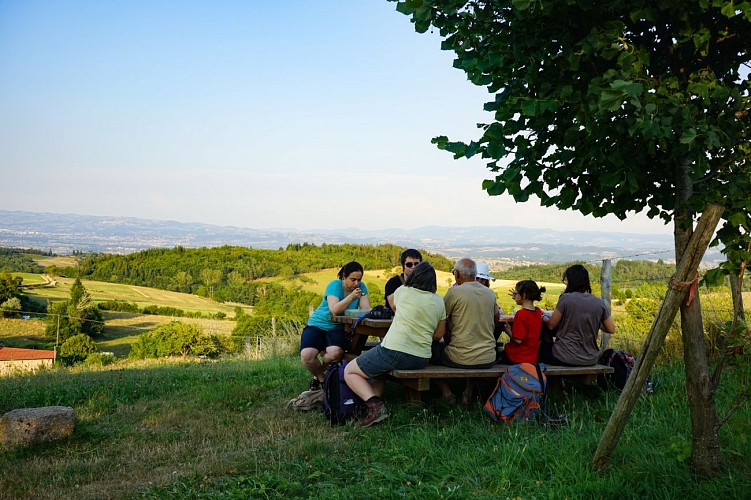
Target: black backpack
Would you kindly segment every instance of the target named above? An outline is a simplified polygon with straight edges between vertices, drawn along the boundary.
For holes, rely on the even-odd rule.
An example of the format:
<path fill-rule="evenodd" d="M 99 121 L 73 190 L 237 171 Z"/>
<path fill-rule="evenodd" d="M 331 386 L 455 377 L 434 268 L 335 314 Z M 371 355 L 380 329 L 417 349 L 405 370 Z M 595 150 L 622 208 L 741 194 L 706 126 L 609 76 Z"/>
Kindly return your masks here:
<path fill-rule="evenodd" d="M 607 348 L 600 357 L 599 363 L 603 365 L 613 367 L 614 373 L 604 375 L 605 387 L 614 387 L 619 390 L 623 390 L 635 364 L 635 357 L 626 351 Z M 654 384 L 648 377 L 645 383 L 646 392 L 651 394 L 654 389 Z"/>
<path fill-rule="evenodd" d="M 331 424 L 336 425 L 343 424 L 359 416 L 364 406 L 363 400 L 353 392 L 347 385 L 344 379 L 344 372 L 347 361 L 345 360 L 340 363 L 332 363 L 327 370 L 323 385 L 323 407 L 324 413 Z"/>

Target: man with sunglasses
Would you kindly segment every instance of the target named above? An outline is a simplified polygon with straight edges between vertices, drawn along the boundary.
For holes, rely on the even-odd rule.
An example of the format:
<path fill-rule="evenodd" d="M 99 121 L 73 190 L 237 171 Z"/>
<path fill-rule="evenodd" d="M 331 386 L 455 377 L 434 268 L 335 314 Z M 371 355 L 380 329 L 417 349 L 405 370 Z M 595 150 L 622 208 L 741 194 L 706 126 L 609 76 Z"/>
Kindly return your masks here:
<path fill-rule="evenodd" d="M 401 253 L 400 259 L 402 268 L 402 273 L 389 279 L 385 286 L 386 307 L 393 311 L 394 311 L 394 299 L 393 294 L 406 280 L 411 273 L 414 267 L 422 261 L 422 255 L 417 249 L 408 249 Z"/>

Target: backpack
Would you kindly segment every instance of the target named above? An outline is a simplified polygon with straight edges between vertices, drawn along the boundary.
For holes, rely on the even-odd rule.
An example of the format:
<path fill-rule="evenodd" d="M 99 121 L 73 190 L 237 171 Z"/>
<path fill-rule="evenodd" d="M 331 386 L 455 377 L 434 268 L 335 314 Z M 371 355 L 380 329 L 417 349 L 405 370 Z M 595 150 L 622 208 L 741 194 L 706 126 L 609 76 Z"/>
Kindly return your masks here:
<path fill-rule="evenodd" d="M 340 363 L 332 363 L 327 370 L 323 385 L 323 409 L 326 416 L 332 425 L 339 424 L 343 424 L 352 419 L 356 418 L 359 414 L 364 405 L 363 401 L 346 385 L 344 378 L 344 372 L 347 362 L 346 359 Z"/>
<path fill-rule="evenodd" d="M 365 317 L 369 319 L 392 319 L 394 315 L 393 311 L 383 305 L 376 305 L 367 313 Z"/>
<path fill-rule="evenodd" d="M 484 410 L 495 422 L 529 421 L 540 417 L 547 387 L 544 364 L 522 363 L 508 366 L 507 370 L 499 378 L 496 386 L 484 406 Z"/>
<path fill-rule="evenodd" d="M 310 390 L 302 392 L 299 396 L 288 401 L 287 407 L 297 411 L 302 411 L 321 410 L 323 403 L 323 392 L 322 388 L 317 390 Z"/>
<path fill-rule="evenodd" d="M 613 348 L 607 348 L 600 357 L 599 363 L 613 368 L 615 372 L 605 375 L 605 380 L 607 385 L 615 387 L 620 390 L 624 388 L 627 380 L 633 369 L 635 361 L 634 357 L 626 351 L 611 349 Z"/>

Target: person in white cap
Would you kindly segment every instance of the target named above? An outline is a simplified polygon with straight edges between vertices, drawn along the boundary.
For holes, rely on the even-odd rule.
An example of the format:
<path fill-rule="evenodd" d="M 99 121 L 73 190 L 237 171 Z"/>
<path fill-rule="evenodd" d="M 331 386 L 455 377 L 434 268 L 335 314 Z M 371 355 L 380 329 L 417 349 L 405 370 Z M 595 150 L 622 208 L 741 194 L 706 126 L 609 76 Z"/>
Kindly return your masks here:
<path fill-rule="evenodd" d="M 483 262 L 476 262 L 477 270 L 476 280 L 490 289 L 490 281 L 495 281 L 496 279 L 489 274 L 489 267 L 487 263 Z M 495 309 L 495 328 L 494 335 L 497 341 L 504 329 L 504 325 L 500 325 L 500 317 L 503 313 L 503 312 L 496 302 Z"/>
<path fill-rule="evenodd" d="M 478 261 L 476 263 L 477 271 L 476 280 L 480 282 L 487 287 L 490 287 L 490 281 L 494 281 L 497 279 L 490 276 L 489 271 L 489 267 L 487 263 Z"/>

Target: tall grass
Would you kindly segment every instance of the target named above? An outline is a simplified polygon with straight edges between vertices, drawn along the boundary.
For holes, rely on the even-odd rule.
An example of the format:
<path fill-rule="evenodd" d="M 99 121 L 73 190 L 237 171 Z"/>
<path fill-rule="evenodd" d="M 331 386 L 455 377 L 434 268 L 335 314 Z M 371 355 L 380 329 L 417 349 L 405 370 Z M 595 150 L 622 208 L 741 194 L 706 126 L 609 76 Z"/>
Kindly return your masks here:
<path fill-rule="evenodd" d="M 295 357 L 279 356 L 259 361 L 228 359 L 215 362 L 157 361 L 120 364 L 96 370 L 71 369 L 0 379 L 0 414 L 15 408 L 51 405 L 71 405 L 79 418 L 74 435 L 66 441 L 0 452 L 0 498 L 443 498 L 575 498 L 646 497 L 667 498 L 744 497 L 751 488 L 751 446 L 748 429 L 751 412 L 743 407 L 720 432 L 725 458 L 723 475 L 709 479 L 693 478 L 685 462 L 689 423 L 681 365 L 663 365 L 656 371 L 657 393 L 639 400 L 608 470 L 596 471 L 589 466 L 595 448 L 618 395 L 608 392 L 593 400 L 574 393 L 554 402 L 550 412 L 568 414 L 568 427 L 547 429 L 536 425 L 497 425 L 484 416 L 479 406 L 448 408 L 437 404 L 417 405 L 405 404 L 400 386 L 388 383 L 386 397 L 391 417 L 374 428 L 363 429 L 354 424 L 331 428 L 320 413 L 298 413 L 285 409 L 285 403 L 306 387 L 307 375 Z M 730 369 L 718 398 L 721 409 L 729 406 L 737 373 Z"/>

